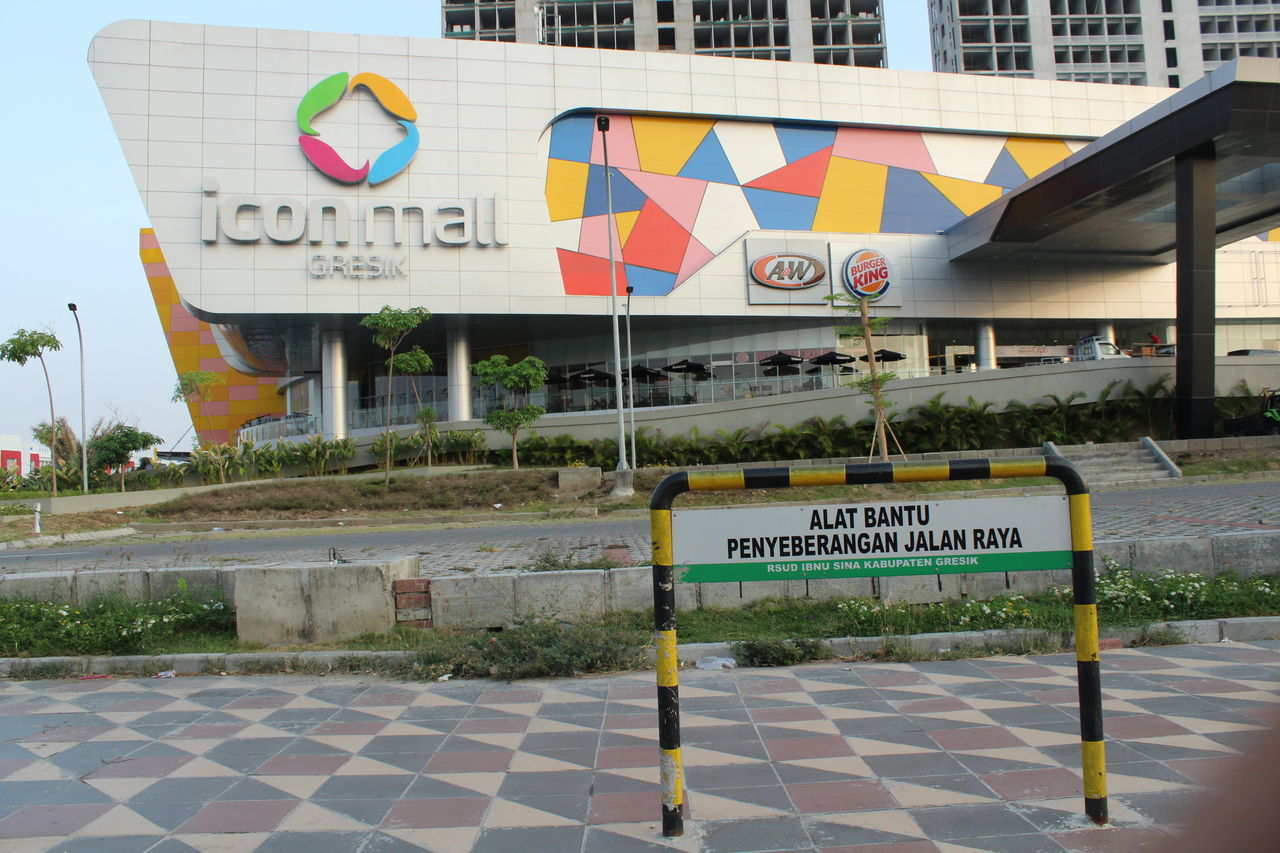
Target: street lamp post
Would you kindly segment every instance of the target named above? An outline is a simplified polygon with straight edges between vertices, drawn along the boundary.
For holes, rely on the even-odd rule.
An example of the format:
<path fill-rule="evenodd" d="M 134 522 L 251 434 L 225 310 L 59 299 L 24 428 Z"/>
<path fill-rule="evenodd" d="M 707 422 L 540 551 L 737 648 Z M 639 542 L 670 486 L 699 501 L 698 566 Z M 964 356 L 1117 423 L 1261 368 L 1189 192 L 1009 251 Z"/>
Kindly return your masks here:
<path fill-rule="evenodd" d="M 611 175 L 608 157 L 607 138 L 610 123 L 609 116 L 599 115 L 596 123 L 601 136 L 605 180 L 607 236 L 613 345 L 615 370 L 615 387 L 617 406 L 617 423 L 619 459 L 615 475 L 614 496 L 621 497 L 633 495 L 632 472 L 627 461 L 626 434 L 624 420 L 623 387 L 615 261 L 613 248 L 614 232 Z"/>
<path fill-rule="evenodd" d="M 80 353 L 81 407 L 81 432 L 80 436 L 81 452 L 82 484 L 82 492 L 88 494 L 89 488 L 87 450 L 88 437 L 87 432 L 85 359 L 83 337 L 76 304 L 68 303 L 67 307 L 71 312 L 76 322 Z"/>
<path fill-rule="evenodd" d="M 639 467 L 636 445 L 635 406 L 634 396 L 635 372 L 632 349 L 631 302 L 631 298 L 634 288 L 629 283 L 626 289 L 627 296 L 626 303 L 626 359 L 629 367 L 628 398 L 630 446 L 630 461 L 633 467 Z"/>

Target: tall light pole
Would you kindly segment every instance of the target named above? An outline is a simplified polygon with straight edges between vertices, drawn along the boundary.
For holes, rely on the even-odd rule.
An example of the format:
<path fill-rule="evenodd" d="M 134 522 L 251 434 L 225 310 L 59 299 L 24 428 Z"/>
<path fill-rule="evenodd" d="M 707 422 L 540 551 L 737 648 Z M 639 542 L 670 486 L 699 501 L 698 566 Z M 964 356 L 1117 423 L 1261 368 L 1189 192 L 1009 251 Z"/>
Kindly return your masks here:
<path fill-rule="evenodd" d="M 627 388 L 628 398 L 631 463 L 634 467 L 639 467 L 636 445 L 635 408 L 634 396 L 635 372 L 632 350 L 631 299 L 634 287 L 628 284 L 626 291 L 627 295 L 626 304 L 626 356 L 628 365 L 629 379 Z"/>
<path fill-rule="evenodd" d="M 608 157 L 607 138 L 610 122 L 608 116 L 600 115 L 597 119 L 597 127 L 600 132 L 605 176 L 608 253 L 615 380 L 619 461 L 612 494 L 620 497 L 633 495 L 632 472 L 628 465 L 623 402 L 623 387 L 615 261 L 613 248 L 614 232 L 611 175 Z"/>
<path fill-rule="evenodd" d="M 76 322 L 80 353 L 81 405 L 81 423 L 82 429 L 80 434 L 82 478 L 82 491 L 87 495 L 89 488 L 87 450 L 88 437 L 87 432 L 85 359 L 83 337 L 76 304 L 68 303 L 67 307 L 71 312 Z"/>

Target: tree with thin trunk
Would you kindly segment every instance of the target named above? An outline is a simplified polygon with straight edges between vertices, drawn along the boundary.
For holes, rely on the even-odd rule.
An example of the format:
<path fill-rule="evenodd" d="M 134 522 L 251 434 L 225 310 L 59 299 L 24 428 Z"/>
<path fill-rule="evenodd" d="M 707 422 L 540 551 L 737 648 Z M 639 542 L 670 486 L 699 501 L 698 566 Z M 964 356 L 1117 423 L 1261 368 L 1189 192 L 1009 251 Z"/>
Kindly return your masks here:
<path fill-rule="evenodd" d="M 844 311 L 857 320 L 857 324 L 839 328 L 838 332 L 845 337 L 863 342 L 869 373 L 846 386 L 856 388 L 862 393 L 871 395 L 874 414 L 874 429 L 870 456 L 878 452 L 882 461 L 889 461 L 888 437 L 892 437 L 900 454 L 904 453 L 888 421 L 887 410 L 891 405 L 883 391 L 884 385 L 896 378 L 894 372 L 886 371 L 878 365 L 871 335 L 883 328 L 888 322 L 888 318 L 881 317 L 873 318 L 870 313 L 870 298 L 839 293 L 826 297 L 835 309 Z"/>
<path fill-rule="evenodd" d="M 118 423 L 91 441 L 88 450 L 94 461 L 95 466 L 108 466 L 116 468 L 119 473 L 121 493 L 125 491 L 125 470 L 133 453 L 162 443 L 163 439 L 155 435 L 126 424 Z"/>
<path fill-rule="evenodd" d="M 389 437 L 384 441 L 385 451 L 385 484 L 389 485 L 391 462 L 391 442 L 389 435 L 391 431 L 392 385 L 396 363 L 396 350 L 415 329 L 432 317 L 425 307 L 415 307 L 408 309 L 397 309 L 385 304 L 380 311 L 361 318 L 360 325 L 372 330 L 374 343 L 388 352 L 387 369 L 385 433 Z M 419 349 L 423 356 L 430 362 L 429 357 Z"/>
<path fill-rule="evenodd" d="M 490 410 L 484 417 L 484 422 L 490 427 L 511 435 L 513 470 L 518 470 L 517 442 L 519 430 L 540 418 L 546 411 L 544 407 L 528 404 L 528 396 L 531 391 L 545 384 L 548 373 L 545 363 L 534 356 L 529 356 L 514 364 L 510 364 L 507 356 L 498 354 L 472 365 L 472 369 L 483 384 L 497 384 L 506 392 L 508 405 Z"/>
<path fill-rule="evenodd" d="M 171 401 L 190 403 L 193 399 L 199 401 L 199 410 L 206 420 L 206 428 L 212 435 L 212 425 L 211 418 L 208 414 L 206 405 L 211 397 L 212 389 L 224 381 L 221 375 L 207 370 L 190 370 L 180 374 L 177 379 Z"/>
<path fill-rule="evenodd" d="M 19 329 L 7 340 L 0 344 L 0 360 L 24 365 L 32 358 L 39 359 L 44 373 L 48 394 L 52 432 L 50 448 L 52 476 L 51 481 L 51 496 L 57 498 L 57 429 L 58 423 L 54 410 L 54 403 L 50 378 L 44 356 L 46 352 L 61 350 L 61 343 L 53 333 L 48 331 L 31 331 Z"/>

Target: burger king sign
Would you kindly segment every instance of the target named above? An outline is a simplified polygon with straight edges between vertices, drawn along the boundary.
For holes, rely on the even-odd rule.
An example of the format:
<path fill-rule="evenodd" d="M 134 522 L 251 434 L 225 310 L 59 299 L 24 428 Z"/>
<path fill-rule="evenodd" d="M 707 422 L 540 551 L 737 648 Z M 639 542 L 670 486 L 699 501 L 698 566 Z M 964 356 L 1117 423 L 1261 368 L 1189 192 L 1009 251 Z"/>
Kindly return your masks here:
<path fill-rule="evenodd" d="M 886 295 L 891 287 L 889 264 L 885 256 L 879 252 L 871 249 L 860 249 L 852 253 L 845 262 L 842 269 L 842 280 L 846 289 L 852 296 L 877 301 Z"/>

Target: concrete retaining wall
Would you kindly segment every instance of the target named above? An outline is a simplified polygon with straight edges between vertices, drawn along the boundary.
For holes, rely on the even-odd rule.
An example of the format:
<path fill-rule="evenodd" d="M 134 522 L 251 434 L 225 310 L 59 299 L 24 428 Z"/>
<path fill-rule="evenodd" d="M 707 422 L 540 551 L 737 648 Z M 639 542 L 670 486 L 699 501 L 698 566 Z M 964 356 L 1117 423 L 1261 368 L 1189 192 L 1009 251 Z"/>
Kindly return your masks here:
<path fill-rule="evenodd" d="M 289 643 L 341 639 L 369 632 L 386 633 L 399 621 L 440 626 L 503 627 L 529 615 L 568 620 L 588 618 L 614 611 L 647 609 L 653 602 L 650 566 L 552 572 L 503 572 L 418 579 L 417 557 L 388 562 L 322 565 L 14 573 L 0 576 L 0 596 L 83 605 L 107 593 L 133 599 L 162 598 L 177 592 L 180 577 L 197 597 L 219 593 L 236 604 L 239 637 L 246 642 Z M 922 603 L 962 596 L 980 598 L 1009 593 L 1029 593 L 1071 583 L 1068 571 L 1052 571 L 704 584 L 676 584 L 677 609 L 741 606 L 764 597 L 823 600 L 838 597 L 868 597 Z M 1211 576 L 1226 571 L 1245 576 L 1280 571 L 1280 531 L 1252 531 L 1200 537 L 1107 541 L 1095 543 L 1097 562 L 1146 572 L 1193 571 Z M 415 577 L 412 585 L 394 583 Z"/>
<path fill-rule="evenodd" d="M 429 579 L 433 625 L 501 627 L 528 615 L 567 620 L 601 615 L 610 611 L 644 609 L 653 606 L 651 567 L 631 567 L 606 570 L 578 570 L 554 572 L 504 572 Z M 737 607 L 765 597 L 822 600 L 840 597 L 872 597 L 923 604 L 961 596 L 981 598 L 1004 594 L 1028 594 L 1071 584 L 1069 571 L 1024 572 L 690 584 L 676 584 L 676 605 L 681 611 L 702 607 Z M 1243 577 L 1280 571 L 1280 531 L 1261 531 L 1198 537 L 1095 542 L 1095 558 L 1100 569 L 1107 565 L 1153 573 L 1162 571 L 1199 572 L 1210 577 L 1228 571 Z"/>
<path fill-rule="evenodd" d="M 368 633 L 388 634 L 396 623 L 396 605 L 393 582 L 417 574 L 417 558 L 404 558 L 392 562 L 297 566 L 240 567 L 236 569 L 236 590 L 234 599 L 237 621 L 237 636 L 243 642 L 270 644 L 342 640 Z"/>

